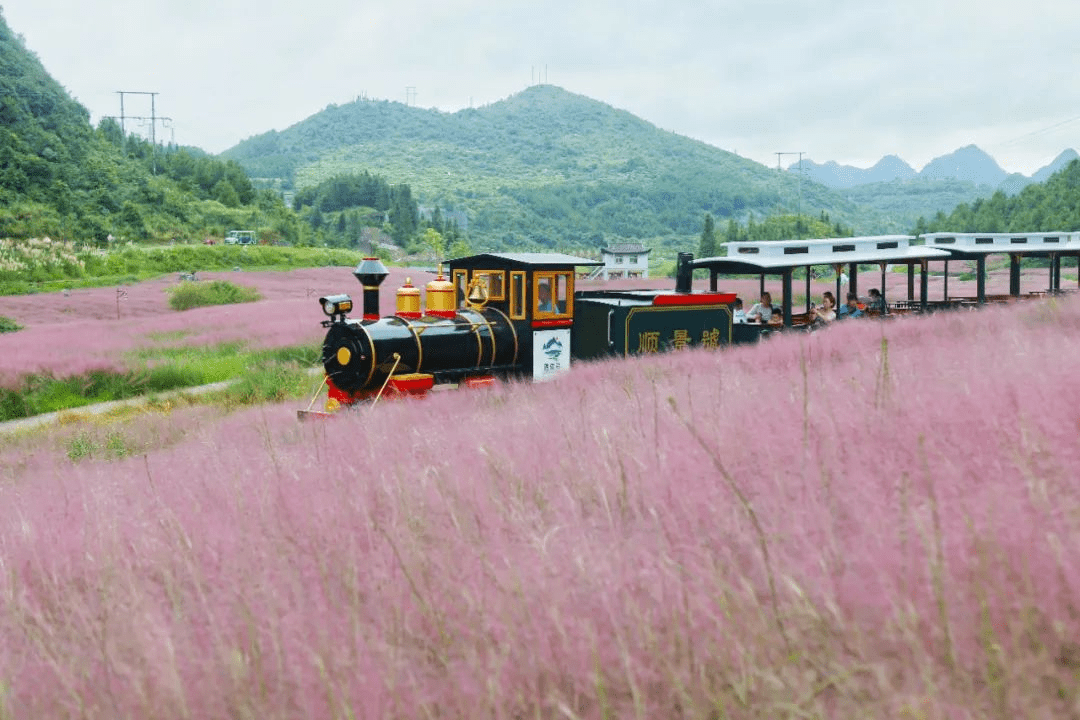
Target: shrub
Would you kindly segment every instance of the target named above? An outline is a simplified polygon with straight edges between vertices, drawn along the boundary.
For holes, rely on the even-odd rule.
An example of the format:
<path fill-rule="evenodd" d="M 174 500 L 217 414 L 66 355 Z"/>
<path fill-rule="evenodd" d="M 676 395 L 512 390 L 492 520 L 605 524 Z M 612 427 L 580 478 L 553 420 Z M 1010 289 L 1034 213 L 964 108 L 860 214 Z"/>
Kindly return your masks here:
<path fill-rule="evenodd" d="M 13 320 L 4 316 L 0 316 L 0 333 L 14 332 L 22 329 L 22 326 L 17 323 Z"/>
<path fill-rule="evenodd" d="M 209 283 L 193 282 L 186 282 L 171 289 L 169 302 L 171 307 L 176 310 L 181 311 L 197 307 L 231 304 L 246 302 L 254 302 L 262 298 L 255 288 L 236 285 L 227 281 L 214 281 Z"/>

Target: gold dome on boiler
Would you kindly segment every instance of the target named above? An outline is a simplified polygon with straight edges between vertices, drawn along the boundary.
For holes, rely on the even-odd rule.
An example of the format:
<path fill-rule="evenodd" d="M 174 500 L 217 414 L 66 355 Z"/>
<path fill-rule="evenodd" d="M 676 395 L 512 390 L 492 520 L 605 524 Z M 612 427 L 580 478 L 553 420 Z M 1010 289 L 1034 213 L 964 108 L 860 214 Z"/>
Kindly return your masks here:
<path fill-rule="evenodd" d="M 446 317 L 451 317 L 456 314 L 457 304 L 455 286 L 445 278 L 441 271 L 436 278 L 428 282 L 425 287 L 426 293 L 426 313 L 432 315 Z"/>

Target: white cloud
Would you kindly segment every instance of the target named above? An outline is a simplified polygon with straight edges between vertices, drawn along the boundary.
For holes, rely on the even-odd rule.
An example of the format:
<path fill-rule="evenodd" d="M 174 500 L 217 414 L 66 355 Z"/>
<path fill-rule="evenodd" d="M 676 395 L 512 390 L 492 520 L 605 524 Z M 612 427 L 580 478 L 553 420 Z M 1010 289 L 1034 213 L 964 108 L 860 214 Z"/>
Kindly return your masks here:
<path fill-rule="evenodd" d="M 662 128 L 694 137 L 772 166 L 778 150 L 800 150 L 816 161 L 834 160 L 868 166 L 885 154 L 897 154 L 916 167 L 966 144 L 978 144 L 1010 171 L 1032 172 L 1064 149 L 1079 145 L 1080 87 L 1072 79 L 1080 17 L 1072 5 L 1051 0 L 936 3 L 929 0 L 865 0 L 667 3 L 656 0 L 507 2 L 402 0 L 283 2 L 279 0 L 193 0 L 187 3 L 115 0 L 106 12 L 74 13 L 60 0 L 23 0 L 3 8 L 7 23 L 42 60 L 47 70 L 98 117 L 119 114 L 119 90 L 157 91 L 156 113 L 173 119 L 161 137 L 219 152 L 250 136 L 296 123 L 331 103 L 348 102 L 360 94 L 404 102 L 407 86 L 414 87 L 416 105 L 451 110 L 497 102 L 533 82 L 545 80 L 636 114 Z M 128 114 L 150 114 L 133 95 Z"/>

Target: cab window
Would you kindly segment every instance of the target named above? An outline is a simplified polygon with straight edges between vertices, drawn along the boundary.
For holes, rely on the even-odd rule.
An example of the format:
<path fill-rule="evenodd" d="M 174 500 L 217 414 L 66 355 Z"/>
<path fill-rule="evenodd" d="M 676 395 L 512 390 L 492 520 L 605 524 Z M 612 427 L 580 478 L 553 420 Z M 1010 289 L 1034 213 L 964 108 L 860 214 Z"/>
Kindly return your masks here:
<path fill-rule="evenodd" d="M 487 296 L 489 301 L 498 301 L 505 300 L 506 296 L 504 284 L 504 271 L 479 270 L 473 272 L 473 277 L 480 280 L 486 286 Z"/>
<path fill-rule="evenodd" d="M 525 315 L 526 290 L 525 273 L 521 271 L 512 271 L 510 275 L 510 296 L 509 313 L 511 319 L 523 319 Z"/>
<path fill-rule="evenodd" d="M 463 305 L 467 296 L 468 282 L 467 271 L 462 269 L 458 269 L 453 271 L 452 281 L 455 287 L 456 303 L 458 307 Z"/>
<path fill-rule="evenodd" d="M 534 317 L 541 318 L 557 318 L 568 317 L 572 315 L 573 279 L 572 273 L 568 271 L 558 272 L 535 272 L 534 277 Z"/>

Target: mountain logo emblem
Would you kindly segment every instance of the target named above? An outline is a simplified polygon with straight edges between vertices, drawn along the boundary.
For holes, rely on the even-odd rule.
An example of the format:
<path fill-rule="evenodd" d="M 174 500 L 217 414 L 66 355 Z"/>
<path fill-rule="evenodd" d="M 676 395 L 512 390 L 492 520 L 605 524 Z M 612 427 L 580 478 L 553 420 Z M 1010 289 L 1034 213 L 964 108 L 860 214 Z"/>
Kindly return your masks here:
<path fill-rule="evenodd" d="M 546 356 L 552 359 L 559 358 L 563 352 L 563 346 L 560 340 L 556 337 L 551 337 L 543 346 L 543 351 Z"/>

